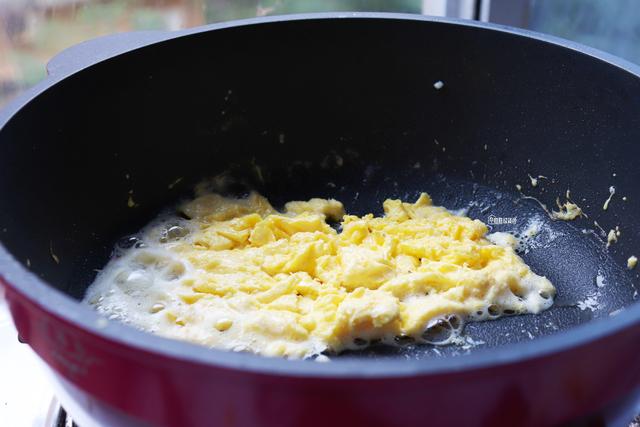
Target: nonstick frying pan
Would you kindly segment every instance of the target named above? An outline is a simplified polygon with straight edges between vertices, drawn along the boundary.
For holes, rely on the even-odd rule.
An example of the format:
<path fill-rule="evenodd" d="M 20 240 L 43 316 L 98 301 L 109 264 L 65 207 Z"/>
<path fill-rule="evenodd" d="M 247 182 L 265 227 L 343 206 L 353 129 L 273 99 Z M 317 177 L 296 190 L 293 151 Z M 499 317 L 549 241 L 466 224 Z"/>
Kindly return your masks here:
<path fill-rule="evenodd" d="M 177 33 L 149 32 L 116 35 L 81 44 L 62 53 L 48 65 L 50 76 L 0 114 L 0 274 L 20 337 L 39 354 L 66 390 L 82 396 L 79 405 L 153 424 L 189 426 L 322 425 L 594 425 L 621 418 L 636 406 L 640 379 L 640 307 L 635 303 L 638 271 L 626 269 L 626 259 L 639 252 L 640 172 L 637 161 L 640 133 L 640 70 L 634 65 L 586 47 L 525 31 L 479 23 L 393 14 L 322 14 L 273 17 L 213 25 Z M 421 191 L 429 192 L 436 203 L 451 209 L 469 208 L 468 215 L 489 222 L 509 218 L 492 230 L 519 232 L 533 220 L 543 225 L 522 256 L 535 272 L 547 276 L 559 290 L 554 306 L 546 312 L 466 325 L 467 346 L 441 347 L 407 344 L 396 347 L 375 346 L 334 357 L 330 363 L 282 360 L 215 350 L 157 337 L 102 318 L 79 301 L 119 238 L 135 232 L 163 209 L 188 196 L 198 180 L 221 174 L 234 177 L 233 194 L 255 188 L 276 203 L 313 197 L 337 197 L 351 214 L 379 213 L 382 200 L 391 196 L 411 200 Z M 551 220 L 539 203 L 553 209 L 557 196 L 563 201 L 567 191 L 589 216 L 571 221 Z M 619 240 L 607 248 L 602 232 L 619 226 Z M 607 210 L 602 210 L 611 185 L 617 190 Z M 546 176 L 533 186 L 528 177 Z"/>

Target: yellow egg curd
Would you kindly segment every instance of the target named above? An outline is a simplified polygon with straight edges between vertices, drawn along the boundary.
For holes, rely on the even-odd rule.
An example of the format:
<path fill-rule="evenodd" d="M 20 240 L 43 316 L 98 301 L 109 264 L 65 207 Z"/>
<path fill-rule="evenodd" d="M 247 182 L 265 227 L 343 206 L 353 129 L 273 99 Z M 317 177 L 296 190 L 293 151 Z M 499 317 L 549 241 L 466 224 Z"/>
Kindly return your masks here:
<path fill-rule="evenodd" d="M 429 341 L 424 332 L 440 320 L 452 315 L 468 321 L 492 319 L 504 314 L 537 313 L 552 305 L 555 288 L 546 278 L 533 273 L 509 244 L 495 245 L 486 238 L 488 228 L 483 222 L 454 214 L 433 204 L 429 196 L 423 192 L 414 204 L 390 199 L 383 202 L 383 217 L 345 215 L 342 203 L 335 200 L 314 199 L 287 203 L 283 213 L 276 211 L 266 199 L 255 192 L 240 200 L 209 193 L 183 204 L 179 210 L 187 219 L 175 217 L 157 221 L 142 231 L 136 246 L 118 251 L 90 288 L 85 299 L 106 315 L 160 335 L 223 349 L 294 358 L 310 357 L 325 351 L 335 353 L 373 339 L 393 344 L 395 337 L 409 336 L 420 342 Z M 338 232 L 327 221 L 341 221 Z"/>

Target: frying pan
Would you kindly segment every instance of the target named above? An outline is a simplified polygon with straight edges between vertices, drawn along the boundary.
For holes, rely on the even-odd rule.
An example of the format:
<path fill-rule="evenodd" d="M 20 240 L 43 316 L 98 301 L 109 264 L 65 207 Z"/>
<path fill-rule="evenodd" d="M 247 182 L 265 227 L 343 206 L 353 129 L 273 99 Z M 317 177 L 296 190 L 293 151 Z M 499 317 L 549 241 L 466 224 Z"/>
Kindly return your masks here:
<path fill-rule="evenodd" d="M 638 251 L 640 199 L 637 143 L 640 139 L 640 70 L 635 65 L 583 46 L 530 32 L 487 24 L 405 15 L 367 13 L 304 15 L 263 18 L 220 24 L 175 33 L 153 32 L 122 34 L 91 41 L 65 51 L 49 64 L 49 77 L 4 110 L 0 119 L 0 274 L 20 338 L 36 351 L 66 390 L 80 398 L 75 403 L 96 415 L 105 412 L 156 425 L 286 426 L 367 425 L 597 425 L 622 420 L 637 406 L 640 381 L 640 307 L 635 303 L 638 272 L 626 269 L 626 259 Z M 491 218 L 509 218 L 492 231 L 522 232 L 532 219 L 543 225 L 522 256 L 536 273 L 547 276 L 559 291 L 553 308 L 542 313 L 469 324 L 465 330 L 469 346 L 438 347 L 408 343 L 395 347 L 375 346 L 333 357 L 331 362 L 296 361 L 220 351 L 158 337 L 101 317 L 79 301 L 118 239 L 136 231 L 158 213 L 189 196 L 196 182 L 223 173 L 241 183 L 227 190 L 236 194 L 253 187 L 279 205 L 288 200 L 327 196 L 341 200 L 350 214 L 380 213 L 381 201 L 392 196 L 411 201 L 421 190 L 430 193 L 436 203 L 451 209 L 469 208 L 468 215 L 488 222 Z M 567 191 L 589 216 L 571 221 L 553 221 L 532 197 L 551 208 Z M 620 240 L 608 247 L 596 223 L 606 231 L 620 226 Z M 608 209 L 602 210 L 611 185 L 617 190 Z M 546 177 L 533 187 L 527 174 Z"/>

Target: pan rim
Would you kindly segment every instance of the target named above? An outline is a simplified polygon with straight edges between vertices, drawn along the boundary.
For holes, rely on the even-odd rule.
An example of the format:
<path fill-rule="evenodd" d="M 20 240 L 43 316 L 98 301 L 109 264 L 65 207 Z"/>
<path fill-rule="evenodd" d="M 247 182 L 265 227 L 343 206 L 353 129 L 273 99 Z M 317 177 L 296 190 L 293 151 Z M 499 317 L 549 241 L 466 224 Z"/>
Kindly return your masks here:
<path fill-rule="evenodd" d="M 51 316 L 104 340 L 156 356 L 176 359 L 182 362 L 263 374 L 296 377 L 341 378 L 384 378 L 439 374 L 476 370 L 524 362 L 581 347 L 640 324 L 640 304 L 634 303 L 628 306 L 617 316 L 592 320 L 584 324 L 527 342 L 521 342 L 453 357 L 434 358 L 429 360 L 342 358 L 333 359 L 331 363 L 311 363 L 307 361 L 281 359 L 212 349 L 143 332 L 119 322 L 109 322 L 105 328 L 101 316 L 94 310 L 51 286 L 18 262 L 0 241 L 0 280 Z M 456 19 L 392 13 L 340 12 L 336 13 L 315 13 L 264 17 L 225 22 L 175 32 L 159 33 L 158 40 L 147 41 L 68 71 L 48 77 L 13 101 L 0 112 L 0 131 L 26 105 L 51 87 L 71 76 L 100 63 L 145 47 L 192 35 L 229 28 L 297 21 L 344 19 L 358 19 L 414 21 L 476 28 L 534 40 L 575 51 L 616 67 L 640 78 L 640 67 L 618 57 L 578 43 L 530 31 L 501 25 Z"/>

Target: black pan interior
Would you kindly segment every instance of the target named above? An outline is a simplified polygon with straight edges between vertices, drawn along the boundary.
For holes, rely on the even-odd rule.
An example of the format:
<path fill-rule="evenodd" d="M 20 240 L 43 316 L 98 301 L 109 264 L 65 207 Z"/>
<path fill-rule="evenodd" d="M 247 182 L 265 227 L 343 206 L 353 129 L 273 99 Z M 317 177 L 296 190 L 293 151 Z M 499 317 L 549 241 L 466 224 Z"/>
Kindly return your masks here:
<path fill-rule="evenodd" d="M 78 299 L 108 259 L 115 240 L 138 230 L 163 209 L 190 195 L 195 182 L 224 172 L 244 184 L 234 190 L 258 189 L 277 205 L 296 198 L 333 197 L 343 201 L 351 214 L 379 213 L 382 200 L 391 196 L 411 200 L 421 191 L 429 191 L 436 203 L 452 209 L 469 207 L 469 216 L 487 221 L 489 216 L 517 218 L 515 225 L 495 226 L 496 231 L 522 230 L 533 217 L 544 223 L 534 248 L 522 255 L 537 273 L 545 275 L 559 288 L 554 308 L 537 316 L 520 316 L 467 325 L 466 333 L 477 345 L 437 348 L 427 346 L 377 347 L 358 353 L 366 356 L 423 357 L 461 353 L 532 339 L 615 313 L 635 301 L 638 274 L 625 268 L 627 257 L 637 254 L 640 168 L 636 168 L 640 135 L 640 80 L 635 75 L 572 49 L 509 33 L 447 23 L 404 20 L 344 18 L 271 23 L 200 33 L 154 45 L 98 64 L 62 81 L 25 106 L 0 132 L 0 239 L 13 255 L 55 287 Z M 550 206 L 568 190 L 590 217 L 571 222 L 552 221 L 534 200 L 522 198 L 515 185 Z M 607 250 L 594 220 L 606 230 L 620 226 L 620 239 Z M 613 184 L 617 191 L 607 212 L 601 208 Z M 532 187 L 527 174 L 549 177 Z M 583 307 L 588 298 L 596 298 L 594 308 Z M 596 285 L 598 274 L 604 279 L 604 288 Z M 436 80 L 445 83 L 441 90 L 433 88 Z M 127 206 L 130 194 L 138 206 Z"/>

